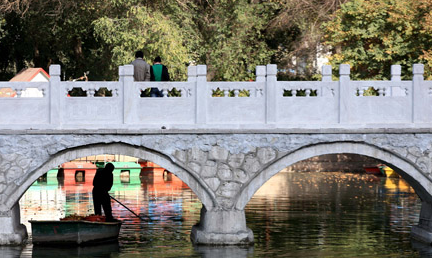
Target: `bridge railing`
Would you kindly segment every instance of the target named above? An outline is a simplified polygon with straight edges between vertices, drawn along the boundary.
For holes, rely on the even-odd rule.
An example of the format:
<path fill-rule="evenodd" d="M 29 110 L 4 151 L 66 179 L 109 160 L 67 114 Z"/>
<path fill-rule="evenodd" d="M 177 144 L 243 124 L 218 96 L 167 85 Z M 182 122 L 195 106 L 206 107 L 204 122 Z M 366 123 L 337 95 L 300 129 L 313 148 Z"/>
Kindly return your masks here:
<path fill-rule="evenodd" d="M 0 98 L 0 127 L 7 128 L 11 126 L 20 126 L 27 124 L 32 124 L 36 123 L 41 124 L 49 124 L 49 119 L 50 105 L 48 96 L 49 92 L 49 82 L 0 82 L 0 90 L 9 88 L 11 89 L 10 93 L 12 93 L 17 97 L 10 97 Z M 22 92 L 27 89 L 36 89 L 40 90 L 43 97 L 39 98 L 26 98 L 22 97 Z"/>
<path fill-rule="evenodd" d="M 59 118 L 59 124 L 70 127 L 90 125 L 108 125 L 112 126 L 124 123 L 123 122 L 123 112 L 122 108 L 123 99 L 121 94 L 122 90 L 122 84 L 119 82 L 71 82 L 60 82 L 60 96 L 56 96 L 60 99 Z M 87 97 L 71 97 L 67 94 L 74 88 L 80 88 L 87 92 Z M 108 97 L 98 97 L 94 94 L 103 87 L 112 92 L 112 96 Z"/>
<path fill-rule="evenodd" d="M 276 93 L 277 93 L 276 100 L 277 105 L 276 110 L 276 123 L 286 124 L 287 126 L 304 125 L 331 124 L 337 124 L 339 120 L 338 96 L 339 94 L 338 82 L 327 81 L 327 82 L 312 81 L 310 82 L 277 82 Z"/>
<path fill-rule="evenodd" d="M 252 129 L 287 128 L 369 128 L 430 127 L 432 119 L 432 81 L 423 81 L 423 65 L 416 64 L 413 68 L 413 81 L 401 81 L 401 69 L 399 65 L 392 66 L 392 79 L 388 81 L 350 81 L 350 67 L 342 64 L 339 68 L 340 81 L 332 81 L 331 66 L 322 66 L 322 81 L 277 81 L 276 77 L 277 69 L 276 65 L 256 66 L 256 80 L 249 82 L 207 82 L 206 65 L 188 66 L 188 80 L 184 82 L 133 82 L 133 66 L 129 65 L 119 67 L 119 82 L 73 82 L 60 80 L 60 65 L 50 66 L 50 81 L 46 83 L 37 82 L 0 82 L 0 88 L 11 88 L 18 96 L 11 98 L 0 98 L 0 129 L 132 129 L 136 130 L 168 128 L 189 129 L 235 129 L 239 128 Z M 153 86 L 164 92 L 161 98 L 142 97 L 140 93 Z M 41 93 L 41 97 L 26 97 L 21 93 L 28 88 L 37 88 Z M 86 97 L 71 97 L 67 94 L 74 88 L 80 88 L 88 93 Z M 105 97 L 95 94 L 100 88 L 106 88 L 113 96 Z M 379 96 L 365 96 L 372 88 Z M 169 92 L 175 90 L 179 93 L 180 97 L 173 97 Z"/>

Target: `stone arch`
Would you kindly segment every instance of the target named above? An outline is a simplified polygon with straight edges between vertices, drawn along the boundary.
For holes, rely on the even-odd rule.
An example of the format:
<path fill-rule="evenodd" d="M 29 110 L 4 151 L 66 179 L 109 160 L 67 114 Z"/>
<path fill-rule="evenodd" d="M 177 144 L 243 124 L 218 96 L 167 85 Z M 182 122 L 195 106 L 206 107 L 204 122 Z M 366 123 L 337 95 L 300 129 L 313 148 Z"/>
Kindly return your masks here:
<path fill-rule="evenodd" d="M 199 179 L 168 156 L 160 152 L 142 147 L 123 143 L 108 143 L 106 144 L 96 144 L 84 145 L 77 147 L 64 149 L 51 156 L 49 160 L 45 161 L 42 165 L 31 172 L 22 180 L 20 185 L 11 193 L 9 193 L 5 204 L 8 209 L 12 209 L 32 183 L 49 170 L 58 165 L 68 161 L 87 156 L 98 155 L 109 153 L 113 153 L 141 158 L 155 163 L 167 169 L 188 185 L 201 201 L 206 208 L 211 209 L 215 202 L 215 195 L 207 189 Z"/>
<path fill-rule="evenodd" d="M 242 190 L 235 204 L 236 209 L 243 210 L 256 191 L 273 176 L 284 168 L 302 160 L 317 156 L 328 154 L 338 154 L 342 153 L 357 154 L 371 157 L 381 161 L 394 169 L 411 185 L 422 200 L 432 200 L 432 194 L 426 189 L 432 189 L 432 183 L 426 174 L 416 165 L 396 153 L 371 145 L 365 143 L 353 142 L 329 142 L 327 143 L 321 143 L 300 148 L 284 156 L 277 160 L 257 174 Z"/>

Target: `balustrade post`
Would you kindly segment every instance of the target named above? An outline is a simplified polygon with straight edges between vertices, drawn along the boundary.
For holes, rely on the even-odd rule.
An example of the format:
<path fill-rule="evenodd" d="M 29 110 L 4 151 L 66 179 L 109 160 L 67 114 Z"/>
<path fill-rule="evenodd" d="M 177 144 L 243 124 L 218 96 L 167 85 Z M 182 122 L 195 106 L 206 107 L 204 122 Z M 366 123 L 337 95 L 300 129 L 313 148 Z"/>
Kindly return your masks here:
<path fill-rule="evenodd" d="M 207 66 L 205 65 L 198 65 L 196 69 L 197 73 L 196 84 L 196 100 L 195 98 L 196 103 L 195 116 L 196 120 L 196 124 L 206 124 L 207 120 L 206 121 L 207 115 L 207 98 L 209 98 L 211 93 L 208 91 L 207 78 L 206 79 L 207 73 Z"/>
<path fill-rule="evenodd" d="M 266 68 L 267 77 L 266 78 L 266 124 L 276 124 L 277 110 L 277 94 L 276 90 L 277 76 L 276 78 L 277 70 L 277 65 L 273 64 L 268 64 Z"/>
<path fill-rule="evenodd" d="M 340 76 L 339 81 L 339 123 L 348 123 L 349 119 L 350 107 L 349 108 L 350 99 L 354 97 L 355 92 L 350 92 L 350 65 L 346 64 L 341 64 L 339 68 L 339 72 Z"/>
<path fill-rule="evenodd" d="M 401 66 L 399 65 L 392 65 L 391 68 L 391 81 L 401 81 Z"/>
<path fill-rule="evenodd" d="M 49 120 L 51 125 L 60 125 L 62 108 L 60 106 L 61 100 L 64 96 L 65 93 L 61 87 L 60 89 L 60 85 L 61 77 L 60 79 L 61 71 L 61 65 L 50 65 L 49 70 L 50 79 L 49 80 L 49 108 L 50 116 Z"/>
<path fill-rule="evenodd" d="M 122 118 L 121 120 L 123 124 L 125 123 L 125 119 L 124 102 L 124 95 L 121 94 L 124 94 L 124 68 L 123 66 L 119 66 L 119 71 L 118 69 L 119 77 L 119 84 L 120 82 L 119 88 L 119 92 L 121 99 L 122 97 L 121 107 L 123 110 L 123 112 L 121 112 L 122 116 Z"/>
<path fill-rule="evenodd" d="M 412 101 L 413 108 L 412 109 L 413 114 L 412 115 L 412 123 L 430 122 L 427 118 L 429 113 L 426 108 L 427 104 L 426 97 L 428 96 L 427 89 L 422 87 L 424 79 L 423 75 L 424 73 L 424 64 L 414 64 L 413 68 Z"/>
<path fill-rule="evenodd" d="M 124 66 L 119 66 L 119 82 L 123 82 L 124 76 Z"/>
<path fill-rule="evenodd" d="M 332 66 L 330 65 L 323 65 L 322 68 L 322 81 L 325 82 L 331 82 L 332 80 Z"/>
<path fill-rule="evenodd" d="M 387 97 L 388 96 L 406 96 L 406 92 L 404 88 L 402 87 L 390 87 L 388 88 L 387 88 L 385 93 Z M 401 66 L 399 65 L 392 65 L 391 68 L 391 81 L 394 82 L 401 82 Z"/>
<path fill-rule="evenodd" d="M 134 87 L 134 69 L 133 65 L 125 65 L 119 68 L 119 78 L 121 78 L 120 97 L 123 97 L 123 124 L 132 124 L 136 118 L 136 114 L 133 112 L 134 107 L 136 107 L 136 102 L 140 95 Z"/>
<path fill-rule="evenodd" d="M 266 66 L 256 66 L 256 82 L 265 82 L 266 80 Z"/>
<path fill-rule="evenodd" d="M 197 80 L 197 67 L 195 66 L 188 66 L 188 77 L 187 81 L 190 82 L 196 82 Z"/>

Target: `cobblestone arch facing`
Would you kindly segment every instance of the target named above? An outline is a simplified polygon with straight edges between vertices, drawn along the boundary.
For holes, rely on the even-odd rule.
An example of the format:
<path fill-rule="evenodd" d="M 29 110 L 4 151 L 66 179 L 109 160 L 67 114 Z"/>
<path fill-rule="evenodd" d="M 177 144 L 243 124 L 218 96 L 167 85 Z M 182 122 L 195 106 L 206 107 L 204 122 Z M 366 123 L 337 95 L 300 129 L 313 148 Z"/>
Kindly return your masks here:
<path fill-rule="evenodd" d="M 0 245 L 21 244 L 27 236 L 26 228 L 20 224 L 20 209 L 18 203 L 19 199 L 36 179 L 54 166 L 73 159 L 96 154 L 112 153 L 133 156 L 149 160 L 167 168 L 187 184 L 203 203 L 200 223 L 192 228 L 191 240 L 197 244 L 231 244 L 236 245 L 253 243 L 253 233 L 246 225 L 244 207 L 253 195 L 266 181 L 283 168 L 304 159 L 325 154 L 348 153 L 364 155 L 378 159 L 395 169 L 413 186 L 422 201 L 422 207 L 419 225 L 414 227 L 412 233 L 414 237 L 428 243 L 432 242 L 432 226 L 428 222 L 432 219 L 431 176 L 432 134 L 253 134 L 208 134 L 124 135 L 117 134 L 111 135 L 90 134 L 80 135 L 63 135 L 55 134 L 37 135 L 22 134 L 18 135 L 0 135 L 0 222 L 3 226 L 0 230 Z"/>

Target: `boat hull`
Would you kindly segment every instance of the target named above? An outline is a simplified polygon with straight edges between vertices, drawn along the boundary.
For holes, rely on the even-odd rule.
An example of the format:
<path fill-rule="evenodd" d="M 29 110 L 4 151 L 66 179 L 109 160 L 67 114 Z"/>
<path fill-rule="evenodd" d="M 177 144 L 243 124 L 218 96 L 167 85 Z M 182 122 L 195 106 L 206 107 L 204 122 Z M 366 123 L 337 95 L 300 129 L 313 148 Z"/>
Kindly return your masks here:
<path fill-rule="evenodd" d="M 32 240 L 33 244 L 73 244 L 80 245 L 100 242 L 104 242 L 117 240 L 121 226 L 121 222 L 103 222 L 81 221 L 28 221 L 31 223 L 32 231 Z"/>
<path fill-rule="evenodd" d="M 377 176 L 383 176 L 383 174 L 379 167 L 375 166 L 371 166 L 373 167 L 364 167 L 364 169 L 367 174 L 371 174 Z"/>

